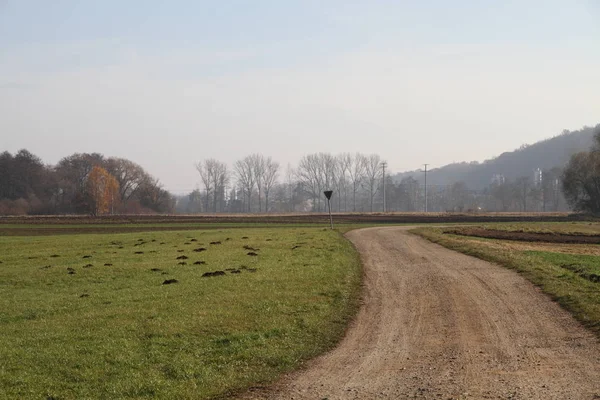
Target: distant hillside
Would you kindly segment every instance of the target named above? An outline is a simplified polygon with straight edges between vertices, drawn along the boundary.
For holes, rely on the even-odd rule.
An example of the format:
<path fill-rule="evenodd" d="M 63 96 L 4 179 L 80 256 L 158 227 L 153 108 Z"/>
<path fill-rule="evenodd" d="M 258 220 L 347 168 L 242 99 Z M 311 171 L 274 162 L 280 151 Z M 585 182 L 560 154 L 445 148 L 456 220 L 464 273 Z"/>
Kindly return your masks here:
<path fill-rule="evenodd" d="M 592 143 L 594 134 L 600 131 L 600 123 L 595 127 L 586 127 L 580 130 L 571 132 L 566 131 L 559 135 L 533 144 L 524 146 L 512 152 L 506 152 L 497 157 L 483 162 L 466 162 L 450 164 L 430 171 L 427 176 L 429 185 L 445 185 L 460 181 L 464 181 L 469 188 L 480 190 L 488 186 L 494 174 L 502 174 L 510 181 L 522 176 L 533 176 L 533 171 L 538 168 L 543 170 L 558 167 L 563 168 L 573 153 L 588 150 Z M 419 181 L 423 181 L 423 173 L 416 171 L 395 174 L 394 180 L 399 181 L 405 177 L 412 176 Z"/>

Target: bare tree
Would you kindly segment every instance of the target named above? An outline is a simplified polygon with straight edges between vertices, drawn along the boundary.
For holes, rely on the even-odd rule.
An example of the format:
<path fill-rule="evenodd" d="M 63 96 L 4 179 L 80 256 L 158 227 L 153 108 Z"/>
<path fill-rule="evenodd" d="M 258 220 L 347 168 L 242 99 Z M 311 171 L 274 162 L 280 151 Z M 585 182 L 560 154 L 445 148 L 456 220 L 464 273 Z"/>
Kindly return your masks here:
<path fill-rule="evenodd" d="M 260 154 L 255 153 L 250 156 L 252 164 L 252 172 L 254 175 L 254 180 L 255 178 L 258 194 L 258 198 L 259 212 L 262 212 L 262 193 L 264 186 L 265 175 L 266 169 L 266 160 L 264 156 Z"/>
<path fill-rule="evenodd" d="M 278 176 L 280 166 L 278 162 L 273 161 L 271 157 L 265 159 L 264 177 L 263 181 L 265 197 L 265 212 L 269 212 L 269 195 L 274 185 L 276 184 Z"/>
<path fill-rule="evenodd" d="M 313 210 L 321 211 L 322 193 L 324 190 L 332 188 L 335 182 L 335 172 L 336 158 L 328 153 L 318 153 L 305 156 L 300 161 L 297 172 L 298 178 L 305 192 L 311 196 L 313 201 Z"/>
<path fill-rule="evenodd" d="M 213 199 L 213 212 L 223 211 L 224 207 L 226 186 L 229 182 L 229 173 L 228 168 L 226 164 L 222 162 L 216 161 L 212 167 L 212 173 L 211 177 L 212 183 L 212 187 L 214 188 Z M 217 206 L 221 203 L 220 207 Z"/>
<path fill-rule="evenodd" d="M 417 208 L 417 200 L 419 196 L 419 185 L 418 181 L 411 176 L 409 176 L 402 179 L 397 188 L 398 193 L 399 209 L 403 211 L 415 211 Z"/>
<path fill-rule="evenodd" d="M 285 181 L 287 195 L 286 195 L 288 202 L 288 211 L 292 213 L 295 209 L 294 192 L 296 185 L 296 172 L 289 163 L 286 170 L 286 183 Z"/>
<path fill-rule="evenodd" d="M 125 202 L 131 198 L 138 190 L 140 186 L 147 178 L 147 174 L 141 166 L 127 159 L 111 157 L 106 162 L 106 170 L 113 176 L 114 176 L 119 184 L 119 193 L 122 202 Z"/>
<path fill-rule="evenodd" d="M 467 186 L 465 182 L 461 181 L 456 182 L 449 187 L 450 197 L 450 205 L 453 211 L 463 212 L 469 201 L 469 191 Z"/>
<path fill-rule="evenodd" d="M 336 157 L 336 184 L 339 194 L 338 199 L 339 209 L 341 212 L 342 206 L 342 198 L 344 205 L 344 211 L 347 211 L 348 189 L 348 176 L 350 169 L 352 165 L 352 158 L 351 154 L 347 153 L 343 153 Z"/>
<path fill-rule="evenodd" d="M 310 154 L 303 157 L 298 164 L 297 175 L 299 181 L 304 191 L 312 197 L 313 205 L 313 210 L 315 207 L 318 199 L 320 195 L 322 183 L 321 182 L 321 178 L 319 172 L 319 164 L 318 155 L 314 154 Z"/>
<path fill-rule="evenodd" d="M 574 210 L 595 213 L 600 213 L 600 124 L 595 128 L 594 141 L 593 145 L 588 152 L 582 152 L 572 155 L 561 175 L 563 193 L 568 203 Z"/>
<path fill-rule="evenodd" d="M 360 185 L 363 180 L 365 176 L 365 158 L 361 153 L 357 153 L 353 156 L 348 154 L 347 158 L 349 175 L 352 185 L 353 203 L 353 211 L 356 211 L 356 194 Z"/>
<path fill-rule="evenodd" d="M 212 200 L 212 211 L 216 213 L 218 209 L 219 200 L 224 203 L 225 195 L 225 187 L 229 180 L 229 172 L 226 164 L 215 159 L 208 159 L 197 164 L 196 167 L 201 177 L 201 179 L 205 192 L 205 211 L 209 211 L 211 202 Z M 222 210 L 224 207 L 220 206 Z"/>
<path fill-rule="evenodd" d="M 551 205 L 553 211 L 558 211 L 559 202 L 560 198 L 560 181 L 562 170 L 556 167 L 549 170 L 545 170 L 543 173 L 542 184 L 542 207 L 543 211 L 546 211 L 547 205 Z"/>
<path fill-rule="evenodd" d="M 202 183 L 204 188 L 205 194 L 205 199 L 204 212 L 209 211 L 210 197 L 214 189 L 213 185 L 212 174 L 212 163 L 217 160 L 209 159 L 203 161 L 196 164 L 196 168 L 200 175 Z"/>
<path fill-rule="evenodd" d="M 201 195 L 200 191 L 197 189 L 193 191 L 188 195 L 188 202 L 187 206 L 185 210 L 186 213 L 197 213 L 201 211 Z"/>
<path fill-rule="evenodd" d="M 248 204 L 247 208 L 248 212 L 251 212 L 251 196 L 253 191 L 256 184 L 252 156 L 247 156 L 241 160 L 236 161 L 234 168 L 238 183 L 247 197 Z"/>
<path fill-rule="evenodd" d="M 377 192 L 379 187 L 378 182 L 382 175 L 381 160 L 380 156 L 376 154 L 372 154 L 363 158 L 367 187 L 370 198 L 370 210 L 372 213 L 373 209 L 374 198 Z"/>
<path fill-rule="evenodd" d="M 527 198 L 528 198 L 531 186 L 531 180 L 527 177 L 520 177 L 514 182 L 513 191 L 514 197 L 520 206 L 522 212 L 527 212 Z"/>
<path fill-rule="evenodd" d="M 329 190 L 334 186 L 336 178 L 336 169 L 337 159 L 332 155 L 328 153 L 318 153 L 319 165 L 319 171 L 322 177 L 321 180 L 323 183 L 323 190 Z"/>
<path fill-rule="evenodd" d="M 513 199 L 512 192 L 511 183 L 502 181 L 494 184 L 491 187 L 491 194 L 494 199 L 495 207 L 497 202 L 499 201 L 501 205 L 503 211 L 508 211 Z"/>
<path fill-rule="evenodd" d="M 150 175 L 147 175 L 145 181 L 140 185 L 139 194 L 140 202 L 143 207 L 150 209 L 159 213 L 168 213 L 173 211 L 175 205 L 173 197 L 164 189 L 158 179 L 155 178 Z"/>
<path fill-rule="evenodd" d="M 68 204 L 68 209 L 77 212 L 89 212 L 90 209 L 86 193 L 87 178 L 94 166 L 104 166 L 104 155 L 97 153 L 77 153 L 61 159 L 55 169 L 58 179 L 58 190 L 61 194 L 61 198 L 60 202 Z"/>

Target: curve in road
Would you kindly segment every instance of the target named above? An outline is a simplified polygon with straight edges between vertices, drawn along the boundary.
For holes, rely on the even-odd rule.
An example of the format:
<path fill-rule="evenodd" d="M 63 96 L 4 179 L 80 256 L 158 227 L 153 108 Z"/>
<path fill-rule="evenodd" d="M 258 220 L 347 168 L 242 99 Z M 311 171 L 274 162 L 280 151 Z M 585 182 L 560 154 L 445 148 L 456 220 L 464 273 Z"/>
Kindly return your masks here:
<path fill-rule="evenodd" d="M 386 227 L 356 230 L 346 234 L 361 254 L 364 267 L 364 283 L 363 306 L 339 346 L 332 351 L 312 361 L 302 370 L 287 377 L 270 389 L 248 394 L 251 399 L 402 399 L 406 398 L 451 399 L 600 399 L 600 346 L 596 338 L 537 288 L 514 271 L 449 250 L 408 233 L 406 227 Z"/>

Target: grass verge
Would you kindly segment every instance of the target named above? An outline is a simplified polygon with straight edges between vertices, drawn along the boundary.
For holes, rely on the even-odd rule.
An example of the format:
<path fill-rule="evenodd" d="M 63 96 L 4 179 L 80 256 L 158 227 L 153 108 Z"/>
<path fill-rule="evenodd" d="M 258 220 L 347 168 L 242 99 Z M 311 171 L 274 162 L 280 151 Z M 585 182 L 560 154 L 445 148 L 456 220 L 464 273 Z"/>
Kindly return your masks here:
<path fill-rule="evenodd" d="M 597 256 L 590 256 L 539 251 L 519 251 L 506 248 L 491 247 L 485 244 L 496 242 L 496 240 L 476 238 L 444 234 L 445 228 L 418 228 L 410 231 L 416 234 L 450 249 L 507 267 L 516 270 L 574 315 L 578 320 L 600 337 L 600 283 L 595 278 L 600 272 L 600 263 Z"/>
<path fill-rule="evenodd" d="M 65 399 L 96 398 L 102 399 L 129 398 L 202 399 L 224 397 L 253 385 L 268 383 L 307 360 L 335 345 L 358 308 L 361 271 L 357 252 L 339 233 L 321 228 L 255 228 L 185 231 L 16 237 L 0 237 L 0 398 Z M 202 277 L 206 272 L 223 271 L 224 275 Z M 174 279 L 177 283 L 163 284 Z"/>

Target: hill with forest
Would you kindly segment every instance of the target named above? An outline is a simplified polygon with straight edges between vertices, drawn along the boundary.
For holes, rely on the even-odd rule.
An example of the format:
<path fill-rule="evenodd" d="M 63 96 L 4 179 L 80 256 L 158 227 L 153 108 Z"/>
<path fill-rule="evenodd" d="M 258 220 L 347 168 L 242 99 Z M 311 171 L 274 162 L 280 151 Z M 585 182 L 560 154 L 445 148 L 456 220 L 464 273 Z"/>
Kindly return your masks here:
<path fill-rule="evenodd" d="M 540 141 L 531 145 L 524 145 L 516 150 L 503 153 L 499 156 L 480 163 L 476 161 L 470 162 L 453 163 L 427 172 L 428 185 L 448 185 L 458 182 L 465 182 L 470 189 L 480 190 L 490 185 L 495 175 L 503 175 L 508 182 L 524 176 L 533 177 L 535 169 L 547 170 L 564 167 L 572 155 L 578 152 L 588 150 L 592 144 L 594 134 L 600 133 L 600 123 L 594 127 L 585 127 L 576 131 L 566 131 L 554 137 Z M 399 173 L 394 176 L 394 180 L 398 182 L 407 177 L 411 176 L 419 181 L 423 181 L 424 177 L 422 171 L 409 171 L 403 173 Z"/>

